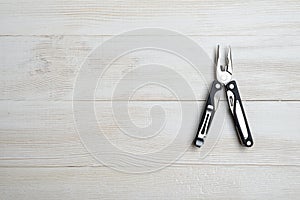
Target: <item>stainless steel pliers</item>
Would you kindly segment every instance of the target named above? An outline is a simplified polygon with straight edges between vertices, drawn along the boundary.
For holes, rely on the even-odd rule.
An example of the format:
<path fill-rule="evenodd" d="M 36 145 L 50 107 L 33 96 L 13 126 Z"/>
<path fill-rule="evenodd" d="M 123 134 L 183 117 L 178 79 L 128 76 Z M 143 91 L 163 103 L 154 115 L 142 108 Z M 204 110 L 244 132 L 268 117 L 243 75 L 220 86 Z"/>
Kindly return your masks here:
<path fill-rule="evenodd" d="M 239 92 L 236 81 L 232 80 L 233 69 L 232 62 L 231 48 L 229 46 L 226 53 L 226 64 L 222 65 L 220 62 L 220 48 L 218 44 L 216 55 L 216 80 L 213 81 L 209 95 L 207 99 L 205 109 L 203 113 L 201 118 L 200 123 L 194 143 L 197 147 L 201 147 L 204 143 L 204 140 L 207 135 L 210 126 L 214 115 L 216 110 L 215 102 L 214 101 L 216 93 L 221 90 L 224 85 L 230 111 L 232 115 L 236 130 L 240 140 L 241 144 L 247 147 L 251 147 L 253 144 L 253 140 L 248 123 Z"/>

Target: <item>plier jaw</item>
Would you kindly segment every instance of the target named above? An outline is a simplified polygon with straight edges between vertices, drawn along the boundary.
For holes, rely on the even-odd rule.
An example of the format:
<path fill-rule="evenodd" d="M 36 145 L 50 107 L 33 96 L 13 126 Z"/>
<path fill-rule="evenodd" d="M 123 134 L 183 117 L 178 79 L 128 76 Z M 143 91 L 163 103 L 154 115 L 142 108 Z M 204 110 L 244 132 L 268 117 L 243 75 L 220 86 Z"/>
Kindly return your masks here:
<path fill-rule="evenodd" d="M 216 58 L 216 74 L 217 80 L 225 85 L 229 82 L 231 81 L 233 72 L 232 59 L 231 49 L 230 46 L 227 48 L 226 54 L 225 65 L 222 65 L 220 60 L 221 60 L 220 48 L 219 44 L 217 47 Z"/>

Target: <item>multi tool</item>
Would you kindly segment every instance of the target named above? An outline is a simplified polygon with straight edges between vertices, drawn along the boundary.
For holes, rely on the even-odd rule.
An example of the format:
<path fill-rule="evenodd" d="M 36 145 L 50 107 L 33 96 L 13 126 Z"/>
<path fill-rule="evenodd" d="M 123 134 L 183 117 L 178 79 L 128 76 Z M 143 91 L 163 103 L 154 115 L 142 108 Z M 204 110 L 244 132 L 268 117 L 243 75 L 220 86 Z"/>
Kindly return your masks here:
<path fill-rule="evenodd" d="M 220 62 L 220 48 L 218 44 L 216 55 L 216 80 L 213 81 L 209 95 L 206 102 L 205 109 L 202 115 L 200 123 L 194 143 L 197 147 L 201 147 L 204 143 L 204 140 L 207 135 L 210 126 L 216 110 L 215 101 L 215 97 L 216 93 L 220 91 L 224 85 L 230 112 L 232 115 L 235 127 L 240 140 L 241 144 L 247 147 L 251 147 L 253 144 L 253 140 L 242 103 L 236 81 L 232 80 L 233 70 L 232 62 L 231 47 L 228 48 L 226 54 L 226 61 L 224 66 Z"/>

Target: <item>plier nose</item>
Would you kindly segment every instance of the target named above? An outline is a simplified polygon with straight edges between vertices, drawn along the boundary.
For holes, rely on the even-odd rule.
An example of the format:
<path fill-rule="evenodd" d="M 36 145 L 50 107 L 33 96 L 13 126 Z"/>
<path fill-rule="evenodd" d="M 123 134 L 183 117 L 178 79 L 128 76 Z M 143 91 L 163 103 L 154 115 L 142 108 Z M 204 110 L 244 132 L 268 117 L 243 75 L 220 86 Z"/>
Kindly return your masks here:
<path fill-rule="evenodd" d="M 232 57 L 230 45 L 227 49 L 226 52 L 225 65 L 221 64 L 220 48 L 219 44 L 217 47 L 216 58 L 216 74 L 217 80 L 225 85 L 232 79 L 233 70 L 232 61 Z"/>

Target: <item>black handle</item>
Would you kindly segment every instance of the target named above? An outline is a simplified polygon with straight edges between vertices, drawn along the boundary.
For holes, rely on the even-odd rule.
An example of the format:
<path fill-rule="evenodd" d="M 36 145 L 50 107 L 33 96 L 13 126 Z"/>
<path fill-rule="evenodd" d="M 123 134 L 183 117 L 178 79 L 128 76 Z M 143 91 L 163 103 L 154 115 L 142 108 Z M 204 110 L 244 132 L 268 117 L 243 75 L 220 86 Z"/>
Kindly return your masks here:
<path fill-rule="evenodd" d="M 251 147 L 253 145 L 253 141 L 249 126 L 247 120 L 244 109 L 242 103 L 237 85 L 235 81 L 230 81 L 226 86 L 226 93 L 228 102 L 233 118 L 236 129 L 240 140 L 241 144 L 247 147 Z"/>
<path fill-rule="evenodd" d="M 217 91 L 221 90 L 222 89 L 221 85 L 222 87 L 221 83 L 215 80 L 216 81 L 213 81 L 209 95 L 206 102 L 205 109 L 202 115 L 196 138 L 195 137 L 194 143 L 197 147 L 201 147 L 202 146 L 204 142 L 204 138 L 205 138 L 208 132 L 210 126 L 216 109 L 215 108 L 214 98 Z"/>

